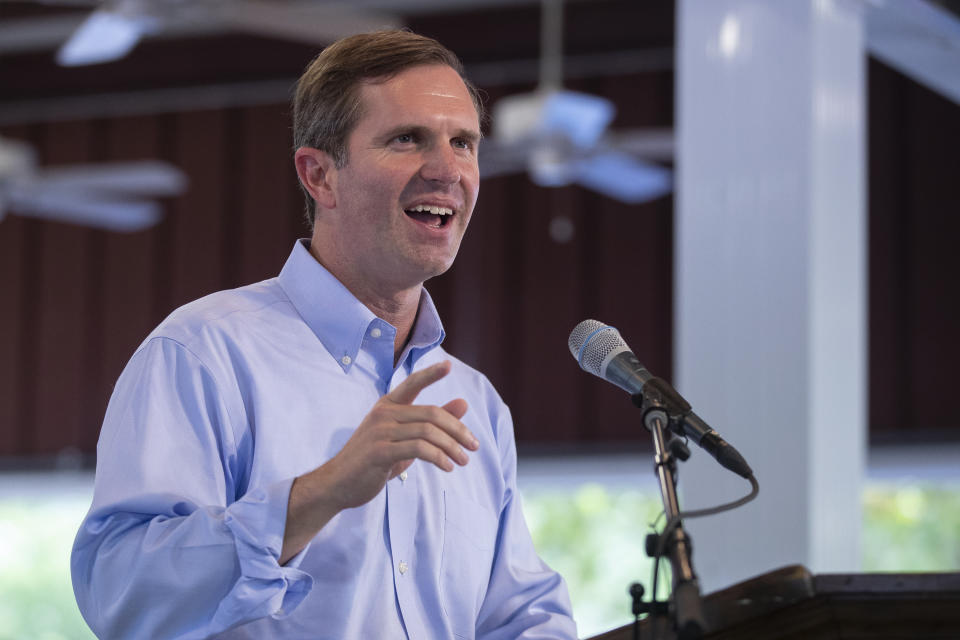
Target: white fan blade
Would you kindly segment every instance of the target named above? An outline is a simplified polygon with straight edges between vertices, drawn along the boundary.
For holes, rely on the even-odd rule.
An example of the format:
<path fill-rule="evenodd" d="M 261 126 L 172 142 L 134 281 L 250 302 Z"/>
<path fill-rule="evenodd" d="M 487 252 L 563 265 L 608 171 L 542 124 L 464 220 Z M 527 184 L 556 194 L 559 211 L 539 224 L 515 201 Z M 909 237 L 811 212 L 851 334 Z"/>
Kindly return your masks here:
<path fill-rule="evenodd" d="M 512 143 L 559 135 L 563 136 L 576 146 L 587 148 L 596 144 L 615 114 L 615 107 L 610 100 L 597 96 L 564 90 L 551 89 L 504 97 L 494 105 L 492 116 L 494 137 L 498 142 Z"/>
<path fill-rule="evenodd" d="M 483 179 L 496 176 L 523 172 L 527 170 L 528 158 L 530 151 L 530 144 L 505 144 L 486 139 L 480 142 L 479 151 L 479 168 Z"/>
<path fill-rule="evenodd" d="M 26 193 L 15 192 L 11 194 L 9 206 L 10 211 L 21 215 L 65 222 L 121 232 L 134 232 L 148 228 L 156 224 L 161 218 L 161 208 L 157 203 L 145 201 L 100 201 L 79 197 L 75 194 L 38 191 Z"/>
<path fill-rule="evenodd" d="M 97 9 L 84 21 L 57 52 L 55 61 L 62 66 L 78 66 L 102 63 L 120 59 L 127 55 L 143 36 L 155 28 L 157 22 L 149 16 L 141 15 L 127 15 L 103 9 Z"/>
<path fill-rule="evenodd" d="M 626 153 L 612 151 L 600 153 L 576 164 L 574 181 L 581 185 L 626 203 L 636 204 L 652 200 L 669 193 L 673 187 L 671 170 L 652 164 L 640 161 Z"/>
<path fill-rule="evenodd" d="M 570 153 L 561 146 L 548 144 L 536 145 L 531 149 L 528 159 L 528 170 L 530 178 L 535 184 L 544 187 L 558 187 L 567 186 L 576 179 L 578 163 Z"/>
<path fill-rule="evenodd" d="M 36 164 L 36 155 L 32 147 L 25 143 L 16 140 L 0 137 L 0 181 L 28 175 L 33 171 Z"/>
<path fill-rule="evenodd" d="M 638 129 L 618 130 L 608 131 L 601 144 L 640 157 L 651 160 L 672 162 L 675 157 L 675 137 L 674 130 L 669 128 L 642 128 Z"/>
<path fill-rule="evenodd" d="M 175 196 L 186 190 L 187 178 L 181 170 L 169 164 L 153 160 L 79 165 L 71 165 L 59 167 L 45 167 L 40 170 L 34 182 L 37 189 L 47 190 L 81 192 L 103 192 L 122 196 L 128 195 Z"/>

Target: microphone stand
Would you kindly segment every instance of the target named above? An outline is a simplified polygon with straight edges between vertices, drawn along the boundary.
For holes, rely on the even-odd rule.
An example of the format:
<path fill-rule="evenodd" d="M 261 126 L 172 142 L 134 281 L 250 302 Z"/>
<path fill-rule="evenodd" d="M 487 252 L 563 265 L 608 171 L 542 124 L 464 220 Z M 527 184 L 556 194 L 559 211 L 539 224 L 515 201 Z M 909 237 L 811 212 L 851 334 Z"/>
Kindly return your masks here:
<path fill-rule="evenodd" d="M 644 387 L 644 391 L 633 396 L 634 403 L 642 409 L 644 424 L 653 436 L 655 452 L 654 461 L 667 523 L 667 527 L 662 534 L 651 534 L 647 539 L 646 550 L 656 563 L 660 555 L 666 555 L 670 561 L 673 577 L 672 605 L 669 609 L 679 640 L 697 640 L 708 630 L 703 613 L 699 586 L 692 562 L 692 541 L 677 518 L 680 512 L 676 491 L 677 458 L 684 461 L 691 455 L 685 444 L 668 432 L 671 394 L 661 392 L 660 384 L 649 384 L 658 378 L 653 378 Z M 649 603 L 642 603 L 643 585 L 636 584 L 631 586 L 630 592 L 633 597 L 633 609 L 637 623 L 641 612 L 651 613 L 651 628 L 657 629 L 664 613 L 663 603 L 657 602 L 655 591 Z M 637 625 L 633 636 L 637 637 Z"/>

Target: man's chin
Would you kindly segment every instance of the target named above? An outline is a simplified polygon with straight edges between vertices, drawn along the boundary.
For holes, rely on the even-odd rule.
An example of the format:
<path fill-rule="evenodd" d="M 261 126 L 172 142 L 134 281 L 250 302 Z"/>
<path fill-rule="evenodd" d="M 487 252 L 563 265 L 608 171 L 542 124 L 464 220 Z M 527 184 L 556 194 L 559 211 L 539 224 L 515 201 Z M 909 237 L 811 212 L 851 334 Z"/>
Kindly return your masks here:
<path fill-rule="evenodd" d="M 426 277 L 424 278 L 422 282 L 425 283 L 432 279 L 445 273 L 449 270 L 449 265 L 448 267 L 441 269 L 436 270 Z"/>
<path fill-rule="evenodd" d="M 398 265 L 381 273 L 382 283 L 397 291 L 409 290 L 420 286 L 429 280 L 446 272 L 452 265 L 452 260 L 436 262 L 417 262 Z"/>
<path fill-rule="evenodd" d="M 454 255 L 440 255 L 436 254 L 424 255 L 419 255 L 411 259 L 409 272 L 412 279 L 417 280 L 421 283 L 444 273 L 452 267 L 456 256 L 455 252 Z"/>

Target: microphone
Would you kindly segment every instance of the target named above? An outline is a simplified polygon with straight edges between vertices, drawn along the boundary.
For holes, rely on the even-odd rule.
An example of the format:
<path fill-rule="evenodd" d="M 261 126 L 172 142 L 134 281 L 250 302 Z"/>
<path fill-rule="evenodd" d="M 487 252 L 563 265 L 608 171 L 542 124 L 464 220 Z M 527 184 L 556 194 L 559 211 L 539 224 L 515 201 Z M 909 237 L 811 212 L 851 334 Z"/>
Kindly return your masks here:
<path fill-rule="evenodd" d="M 728 443 L 702 419 L 691 411 L 691 406 L 665 381 L 651 374 L 631 351 L 615 328 L 595 320 L 587 319 L 578 324 L 569 335 L 568 344 L 571 353 L 582 369 L 619 387 L 633 396 L 642 395 L 647 386 L 660 392 L 670 401 L 672 410 L 680 415 L 671 415 L 671 422 L 677 422 L 681 431 L 716 459 L 722 466 L 747 479 L 753 476 L 752 470 L 738 451 Z"/>

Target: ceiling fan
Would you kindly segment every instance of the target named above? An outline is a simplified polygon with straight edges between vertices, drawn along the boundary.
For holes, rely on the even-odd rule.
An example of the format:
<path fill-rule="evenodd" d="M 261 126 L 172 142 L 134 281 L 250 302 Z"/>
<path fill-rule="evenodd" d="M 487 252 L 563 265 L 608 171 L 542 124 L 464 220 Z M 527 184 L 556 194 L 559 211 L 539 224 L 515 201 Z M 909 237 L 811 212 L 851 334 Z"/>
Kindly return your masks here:
<path fill-rule="evenodd" d="M 615 114 L 615 106 L 606 98 L 562 89 L 562 0 L 542 0 L 540 77 L 537 89 L 532 93 L 512 95 L 499 100 L 492 109 L 492 139 L 480 146 L 481 177 L 486 177 L 526 171 L 533 182 L 541 186 L 554 187 L 575 183 L 626 203 L 640 203 L 660 197 L 672 191 L 672 170 L 651 162 L 673 160 L 673 132 L 668 129 L 649 129 L 613 131 L 608 128 Z"/>
<path fill-rule="evenodd" d="M 120 232 L 132 232 L 145 229 L 157 223 L 162 216 L 161 204 L 143 198 L 177 196 L 185 190 L 187 182 L 185 175 L 178 169 L 166 163 L 154 160 L 114 163 L 84 164 L 38 168 L 33 148 L 21 142 L 0 137 L 0 222 L 7 212 L 25 216 L 54 220 Z"/>
<path fill-rule="evenodd" d="M 74 66 L 103 63 L 123 58 L 147 35 L 185 35 L 226 31 L 240 31 L 326 45 L 346 34 L 400 26 L 399 19 L 388 13 L 352 7 L 345 2 L 317 2 L 300 0 L 121 0 L 41 0 L 48 3 L 81 5 L 95 7 L 57 52 L 56 57 L 58 63 L 65 66 Z"/>

